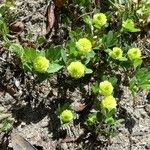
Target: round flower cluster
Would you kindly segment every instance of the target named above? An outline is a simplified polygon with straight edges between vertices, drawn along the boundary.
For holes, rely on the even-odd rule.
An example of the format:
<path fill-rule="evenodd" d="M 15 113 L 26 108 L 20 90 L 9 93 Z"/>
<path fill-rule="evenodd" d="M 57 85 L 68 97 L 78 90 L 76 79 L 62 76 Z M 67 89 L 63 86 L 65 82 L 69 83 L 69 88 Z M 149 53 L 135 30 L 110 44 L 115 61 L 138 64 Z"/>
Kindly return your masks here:
<path fill-rule="evenodd" d="M 112 51 L 110 53 L 109 51 L 109 56 L 113 58 L 114 59 L 118 59 L 122 58 L 123 53 L 122 49 L 118 48 L 119 47 L 114 47 Z"/>
<path fill-rule="evenodd" d="M 88 53 L 92 50 L 92 46 L 91 41 L 86 38 L 82 38 L 80 39 L 76 42 L 76 46 L 79 52 L 79 53 L 83 55 Z"/>
<path fill-rule="evenodd" d="M 71 110 L 67 110 L 67 109 L 63 111 L 60 115 L 60 121 L 61 119 L 62 123 L 66 124 L 64 123 L 68 123 L 73 120 L 73 114 Z"/>
<path fill-rule="evenodd" d="M 83 77 L 85 72 L 85 67 L 81 62 L 77 61 L 75 62 L 71 62 L 71 63 L 67 68 L 68 72 L 70 75 L 72 77 L 77 79 Z"/>
<path fill-rule="evenodd" d="M 95 26 L 95 27 L 100 28 L 106 24 L 107 20 L 107 18 L 105 14 L 101 13 L 98 13 L 94 14 L 93 18 L 93 22 Z"/>
<path fill-rule="evenodd" d="M 47 70 L 49 66 L 49 60 L 47 59 L 45 58 L 47 57 L 39 56 L 33 60 L 33 66 L 35 70 L 36 71 L 40 73 L 45 73 Z"/>
<path fill-rule="evenodd" d="M 127 54 L 130 60 L 132 61 L 136 59 L 140 59 L 141 57 L 141 52 L 139 48 L 133 48 L 129 49 Z"/>
<path fill-rule="evenodd" d="M 113 92 L 113 88 L 112 84 L 108 81 L 107 80 L 102 82 L 101 82 L 99 86 L 99 91 L 102 95 L 107 96 L 111 95 Z"/>
<path fill-rule="evenodd" d="M 106 97 L 101 101 L 101 107 L 104 108 L 108 109 L 110 112 L 112 109 L 116 109 L 117 104 L 115 98 L 111 95 Z"/>

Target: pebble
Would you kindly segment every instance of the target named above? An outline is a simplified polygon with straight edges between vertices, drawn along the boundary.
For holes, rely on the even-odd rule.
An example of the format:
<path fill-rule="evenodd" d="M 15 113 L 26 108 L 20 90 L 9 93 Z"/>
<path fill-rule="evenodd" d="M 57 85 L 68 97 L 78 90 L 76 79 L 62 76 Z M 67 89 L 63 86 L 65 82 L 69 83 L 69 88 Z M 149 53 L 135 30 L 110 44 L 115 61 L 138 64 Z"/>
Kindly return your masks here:
<path fill-rule="evenodd" d="M 145 150 L 146 149 L 150 150 L 150 144 L 149 144 L 145 146 Z"/>
<path fill-rule="evenodd" d="M 150 117 L 150 104 L 146 104 L 145 109 L 145 110 Z"/>

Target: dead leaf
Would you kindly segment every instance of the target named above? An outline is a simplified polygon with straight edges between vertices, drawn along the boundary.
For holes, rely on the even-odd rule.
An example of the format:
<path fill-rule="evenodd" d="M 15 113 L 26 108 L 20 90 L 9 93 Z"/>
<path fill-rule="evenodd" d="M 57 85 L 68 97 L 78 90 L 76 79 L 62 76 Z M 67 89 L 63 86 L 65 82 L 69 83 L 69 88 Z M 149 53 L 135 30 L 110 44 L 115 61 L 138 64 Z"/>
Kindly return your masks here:
<path fill-rule="evenodd" d="M 18 39 L 22 46 L 26 48 L 30 48 L 37 49 L 38 47 L 37 43 L 33 41 L 22 39 L 22 37 L 20 36 L 18 36 Z"/>
<path fill-rule="evenodd" d="M 24 29 L 24 23 L 20 21 L 16 21 L 18 22 L 13 22 L 15 23 L 11 24 L 10 29 L 13 33 L 18 33 L 23 31 Z"/>
<path fill-rule="evenodd" d="M 48 7 L 47 10 L 47 25 L 46 34 L 49 34 L 51 32 L 54 25 L 55 19 L 55 13 L 54 15 L 55 6 L 53 2 L 51 2 Z"/>
<path fill-rule="evenodd" d="M 76 141 L 75 140 L 75 138 L 67 136 L 67 137 L 60 142 L 64 143 L 68 143 Z"/>
<path fill-rule="evenodd" d="M 83 111 L 86 106 L 86 105 L 78 102 L 74 104 L 73 109 L 75 112 L 79 112 Z"/>
<path fill-rule="evenodd" d="M 16 133 L 12 133 L 11 136 L 11 140 L 13 149 L 16 150 L 38 150 L 34 148 L 28 141 L 18 134 Z"/>
<path fill-rule="evenodd" d="M 65 1 L 66 0 L 54 0 L 55 6 L 60 8 L 61 7 L 64 5 Z"/>
<path fill-rule="evenodd" d="M 23 47 L 27 48 L 31 48 L 36 49 L 37 48 L 37 44 L 34 42 L 28 41 L 24 41 L 22 44 Z"/>

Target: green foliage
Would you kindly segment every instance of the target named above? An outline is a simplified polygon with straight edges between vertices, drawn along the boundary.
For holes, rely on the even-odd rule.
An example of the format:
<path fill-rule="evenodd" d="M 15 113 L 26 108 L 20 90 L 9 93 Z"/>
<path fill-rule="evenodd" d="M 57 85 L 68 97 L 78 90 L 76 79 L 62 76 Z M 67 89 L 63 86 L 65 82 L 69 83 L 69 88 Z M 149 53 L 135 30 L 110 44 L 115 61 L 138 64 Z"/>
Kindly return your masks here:
<path fill-rule="evenodd" d="M 69 35 L 62 45 L 52 45 L 46 49 L 42 47 L 47 41 L 43 36 L 39 36 L 36 40 L 41 50 L 25 47 L 16 43 L 11 44 L 9 48 L 11 53 L 16 54 L 15 56 L 19 58 L 22 69 L 37 74 L 40 81 L 42 81 L 48 78 L 50 74 L 56 73 L 64 68 L 65 72 L 65 75 L 82 82 L 82 78 L 87 78 L 87 82 L 92 83 L 91 89 L 93 98 L 88 104 L 94 104 L 89 111 L 89 114 L 87 114 L 85 123 L 90 130 L 96 134 L 103 134 L 108 137 L 112 136 L 121 121 L 117 119 L 117 97 L 115 97 L 116 93 L 120 85 L 129 85 L 129 88 L 134 95 L 138 92 L 139 89 L 150 90 L 150 68 L 141 68 L 142 64 L 143 64 L 142 57 L 144 53 L 139 49 L 137 45 L 133 45 L 136 31 L 139 35 L 142 28 L 139 18 L 143 18 L 149 14 L 149 4 L 142 1 L 134 5 L 133 1 L 129 0 L 109 0 L 104 3 L 109 7 L 104 9 L 103 8 L 99 9 L 97 6 L 93 5 L 93 1 L 89 0 L 75 0 L 70 4 L 66 1 L 68 12 L 71 10 L 71 14 L 65 18 L 65 26 L 69 28 Z M 75 114 L 70 104 L 64 102 L 57 111 L 61 124 L 67 124 L 73 121 Z M 8 28 L 4 18 L 4 14 L 0 12 L 1 14 L 0 26 L 2 29 L 0 33 L 3 37 L 6 37 L 8 33 Z M 6 131 L 10 126 L 9 121 L 4 124 Z M 32 33 L 28 34 L 28 40 L 32 39 Z M 141 28 L 137 28 L 138 25 Z M 71 9 L 72 7 L 76 10 Z"/>
<path fill-rule="evenodd" d="M 105 35 L 104 35 L 102 39 L 102 43 L 104 44 L 105 48 L 108 48 L 116 45 L 118 41 L 118 40 L 117 36 L 118 38 L 118 34 L 112 31 L 110 31 Z"/>
<path fill-rule="evenodd" d="M 129 88 L 132 92 L 134 94 L 140 89 L 146 90 L 150 90 L 150 68 L 140 68 L 142 69 L 138 69 L 137 72 L 136 72 L 134 77 L 132 78 L 131 79 L 129 83 Z"/>
<path fill-rule="evenodd" d="M 136 29 L 134 22 L 130 19 L 126 19 L 128 20 L 123 21 L 122 25 L 123 29 L 122 30 L 126 32 L 138 32 L 141 30 L 137 28 Z"/>
<path fill-rule="evenodd" d="M 11 44 L 9 48 L 10 51 L 15 53 L 18 57 L 20 57 L 22 64 L 22 66 L 25 70 L 33 72 L 37 73 L 36 72 L 36 71 L 40 73 L 45 73 L 43 72 L 50 74 L 57 72 L 61 69 L 62 69 L 63 66 L 59 64 L 59 60 L 61 56 L 61 50 L 59 49 L 49 49 L 45 51 L 40 51 L 30 48 L 24 48 L 19 44 L 14 44 L 16 43 L 12 44 Z M 45 67 L 48 68 L 44 72 L 39 70 L 40 68 L 37 70 L 35 67 L 35 61 L 40 57 L 42 58 L 41 63 L 48 63 L 44 61 L 45 60 L 47 59 L 49 62 L 49 67 Z M 37 61 L 37 65 L 43 65 L 40 67 L 43 67 L 48 64 L 41 64 L 38 62 Z"/>
<path fill-rule="evenodd" d="M 24 51 L 23 47 L 19 44 L 13 43 L 15 44 L 12 44 L 9 48 L 10 51 L 15 53 L 20 57 L 22 57 L 24 55 Z"/>
<path fill-rule="evenodd" d="M 13 120 L 11 114 L 7 112 L 6 111 L 3 107 L 0 107 L 0 132 L 5 131 L 6 132 L 10 130 L 11 130 L 13 122 Z"/>
<path fill-rule="evenodd" d="M 0 2 L 3 4 L 0 4 L 0 39 L 2 39 L 6 42 L 8 42 L 9 30 L 8 23 L 9 19 L 8 18 L 8 14 L 9 10 L 14 8 L 15 5 L 14 4 L 13 0 L 5 0 L 4 2 Z"/>

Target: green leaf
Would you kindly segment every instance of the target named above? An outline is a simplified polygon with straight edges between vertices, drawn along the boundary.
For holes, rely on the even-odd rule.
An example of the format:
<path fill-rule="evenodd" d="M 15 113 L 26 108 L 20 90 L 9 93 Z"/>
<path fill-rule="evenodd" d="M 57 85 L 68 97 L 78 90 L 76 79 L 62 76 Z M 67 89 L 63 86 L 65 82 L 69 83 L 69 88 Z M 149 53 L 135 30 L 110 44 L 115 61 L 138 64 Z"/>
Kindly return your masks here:
<path fill-rule="evenodd" d="M 132 92 L 136 92 L 137 91 L 139 87 L 145 90 L 150 90 L 150 69 L 148 68 L 141 68 L 139 69 L 138 69 L 135 75 L 135 77 L 130 80 L 129 84 L 129 88 Z"/>
<path fill-rule="evenodd" d="M 49 67 L 47 71 L 49 73 L 53 73 L 57 72 L 61 69 L 62 69 L 63 66 L 56 63 L 51 63 L 53 64 L 49 64 Z"/>
<path fill-rule="evenodd" d="M 135 29 L 135 25 L 134 22 L 130 19 L 125 20 L 127 21 L 123 21 L 122 25 L 123 29 L 123 31 L 133 32 L 137 32 L 142 31 L 140 29 L 136 28 Z"/>
<path fill-rule="evenodd" d="M 133 65 L 135 69 L 136 68 L 142 64 L 142 59 L 136 59 L 133 61 Z"/>
<path fill-rule="evenodd" d="M 24 51 L 23 47 L 19 44 L 15 44 L 17 43 L 13 44 L 9 47 L 9 49 L 10 51 L 15 53 L 20 57 L 22 57 L 24 53 Z"/>
<path fill-rule="evenodd" d="M 40 55 L 40 52 L 38 52 L 34 49 L 30 48 L 26 48 L 24 51 L 24 56 L 23 54 L 22 60 L 30 63 L 33 62 L 33 61 L 36 57 Z"/>
<path fill-rule="evenodd" d="M 141 88 L 146 90 L 150 90 L 150 69 L 148 68 L 142 68 L 137 71 L 136 76 L 138 83 L 139 87 L 141 87 Z"/>
<path fill-rule="evenodd" d="M 133 78 L 129 81 L 129 89 L 132 93 L 134 96 L 135 94 L 138 90 L 137 83 L 138 85 L 137 80 L 135 77 Z"/>
<path fill-rule="evenodd" d="M 93 93 L 96 93 L 94 94 L 99 93 L 99 83 L 97 82 L 92 85 L 92 89 Z"/>
<path fill-rule="evenodd" d="M 118 60 L 121 61 L 126 61 L 129 60 L 125 57 L 122 57 Z"/>
<path fill-rule="evenodd" d="M 89 25 L 91 25 L 92 24 L 92 20 L 90 16 L 88 15 L 87 15 L 83 17 L 83 21 Z"/>
<path fill-rule="evenodd" d="M 150 83 L 145 84 L 139 86 L 141 87 L 141 88 L 145 90 L 150 90 Z"/>
<path fill-rule="evenodd" d="M 77 49 L 76 51 L 76 46 L 75 42 L 70 40 L 69 42 L 68 40 L 66 47 L 69 52 L 69 54 L 75 56 L 75 58 L 78 54 Z"/>
<path fill-rule="evenodd" d="M 89 74 L 93 73 L 92 69 L 88 68 L 85 69 L 85 74 Z"/>
<path fill-rule="evenodd" d="M 67 55 L 65 49 L 61 49 L 61 56 L 63 60 L 65 63 L 66 65 L 67 61 Z"/>
<path fill-rule="evenodd" d="M 111 47 L 115 45 L 116 45 L 116 44 L 118 41 L 117 37 L 118 37 L 117 33 L 113 32 L 114 31 L 109 31 L 108 34 L 104 35 L 102 39 L 102 43 L 106 46 L 104 47 Z"/>
<path fill-rule="evenodd" d="M 116 85 L 118 81 L 118 78 L 115 76 L 111 76 L 113 77 L 109 77 L 108 80 L 108 81 L 112 83 L 113 86 L 117 86 Z"/>
<path fill-rule="evenodd" d="M 137 70 L 136 77 L 138 81 L 138 82 L 143 83 L 148 82 L 150 79 L 150 69 L 148 68 L 139 68 L 141 69 Z"/>
<path fill-rule="evenodd" d="M 61 47 L 57 47 L 53 48 L 49 48 L 47 51 L 46 49 L 45 56 L 49 61 L 50 59 L 50 62 L 58 61 L 61 57 Z"/>
<path fill-rule="evenodd" d="M 105 122 L 106 124 L 113 125 L 115 124 L 115 121 L 113 117 L 112 116 L 107 118 L 106 117 Z"/>
<path fill-rule="evenodd" d="M 85 65 L 89 63 L 91 59 L 95 57 L 95 53 L 92 49 L 92 51 L 86 55 L 85 56 L 85 62 L 84 63 Z"/>
<path fill-rule="evenodd" d="M 2 130 L 4 131 L 8 131 L 12 128 L 12 124 L 13 124 L 11 120 L 8 118 L 9 119 L 5 119 L 3 122 L 3 125 Z"/>
<path fill-rule="evenodd" d="M 32 64 L 26 62 L 22 62 L 23 69 L 27 71 L 32 71 L 32 66 L 33 68 Z"/>
<path fill-rule="evenodd" d="M 68 102 L 64 104 L 63 105 L 59 104 L 57 111 L 59 115 L 65 110 L 67 110 L 65 109 L 71 110 L 71 107 L 69 102 Z"/>
<path fill-rule="evenodd" d="M 38 36 L 36 40 L 41 47 L 46 41 L 45 37 L 43 36 Z"/>
<path fill-rule="evenodd" d="M 0 19 L 0 34 L 4 35 L 3 36 L 7 34 L 8 34 L 9 30 L 6 24 L 6 23 L 2 17 Z"/>

